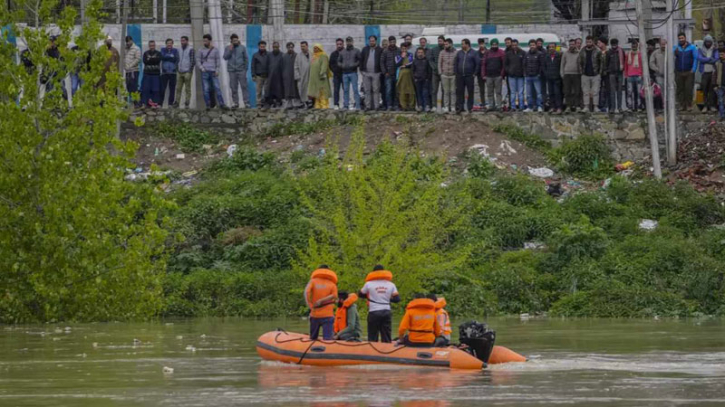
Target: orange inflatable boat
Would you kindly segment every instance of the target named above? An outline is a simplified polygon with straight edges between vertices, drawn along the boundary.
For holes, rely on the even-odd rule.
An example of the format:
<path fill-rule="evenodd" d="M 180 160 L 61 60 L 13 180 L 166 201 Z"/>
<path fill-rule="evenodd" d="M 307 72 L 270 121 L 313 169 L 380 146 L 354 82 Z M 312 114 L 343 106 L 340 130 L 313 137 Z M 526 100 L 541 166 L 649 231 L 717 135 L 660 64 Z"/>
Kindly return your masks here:
<path fill-rule="evenodd" d="M 494 346 L 487 360 L 482 360 L 455 346 L 422 348 L 399 345 L 392 343 L 310 340 L 308 335 L 278 331 L 273 331 L 264 334 L 258 339 L 256 348 L 258 353 L 263 359 L 288 363 L 319 366 L 330 366 L 372 364 L 392 364 L 450 368 L 455 369 L 482 369 L 489 363 L 523 362 L 526 358 L 504 347 Z"/>

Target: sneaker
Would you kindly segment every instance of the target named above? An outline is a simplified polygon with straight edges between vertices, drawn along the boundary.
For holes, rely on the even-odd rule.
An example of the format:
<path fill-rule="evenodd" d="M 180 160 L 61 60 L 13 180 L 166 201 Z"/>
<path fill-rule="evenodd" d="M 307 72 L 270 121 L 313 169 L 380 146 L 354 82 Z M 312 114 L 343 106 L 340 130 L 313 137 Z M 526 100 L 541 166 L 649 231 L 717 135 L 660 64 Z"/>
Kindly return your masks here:
<path fill-rule="evenodd" d="M 523 110 L 524 113 L 530 113 L 533 111 L 529 108 L 525 108 L 527 109 Z"/>
<path fill-rule="evenodd" d="M 539 107 L 537 111 L 539 113 L 543 113 L 544 111 L 542 107 Z"/>
<path fill-rule="evenodd" d="M 703 108 L 701 112 L 703 114 L 708 114 L 709 112 L 709 108 Z"/>
<path fill-rule="evenodd" d="M 350 108 L 349 106 L 349 111 L 354 111 L 357 109 L 355 107 L 351 106 Z"/>
<path fill-rule="evenodd" d="M 335 110 L 339 110 L 340 109 L 338 105 L 334 105 L 333 109 Z"/>
<path fill-rule="evenodd" d="M 230 109 L 229 107 L 225 105 L 221 105 L 220 108 L 221 110 L 225 111 L 229 111 Z"/>

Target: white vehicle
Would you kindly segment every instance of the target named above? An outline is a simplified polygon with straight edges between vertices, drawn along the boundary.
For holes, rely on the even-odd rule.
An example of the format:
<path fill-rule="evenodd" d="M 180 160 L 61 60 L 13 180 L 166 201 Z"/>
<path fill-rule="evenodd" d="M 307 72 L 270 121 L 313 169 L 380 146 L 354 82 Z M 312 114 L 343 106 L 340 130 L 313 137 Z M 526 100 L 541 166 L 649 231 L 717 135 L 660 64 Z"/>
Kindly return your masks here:
<path fill-rule="evenodd" d="M 514 33 L 478 34 L 466 34 L 444 35 L 448 38 L 452 39 L 454 47 L 460 50 L 462 40 L 466 38 L 470 40 L 472 48 L 479 48 L 477 43 L 479 38 L 484 38 L 488 47 L 492 39 L 497 39 L 501 48 L 505 47 L 504 43 L 505 37 L 519 40 L 519 47 L 525 51 L 528 51 L 528 44 L 531 39 L 535 40 L 539 38 L 543 39 L 545 48 L 550 43 L 556 44 L 559 50 L 563 44 L 557 35 L 548 33 Z M 438 36 L 443 34 L 432 35 L 427 28 L 422 35 L 413 39 L 413 45 L 417 48 L 420 38 L 426 38 L 428 42 L 428 47 L 437 46 Z"/>

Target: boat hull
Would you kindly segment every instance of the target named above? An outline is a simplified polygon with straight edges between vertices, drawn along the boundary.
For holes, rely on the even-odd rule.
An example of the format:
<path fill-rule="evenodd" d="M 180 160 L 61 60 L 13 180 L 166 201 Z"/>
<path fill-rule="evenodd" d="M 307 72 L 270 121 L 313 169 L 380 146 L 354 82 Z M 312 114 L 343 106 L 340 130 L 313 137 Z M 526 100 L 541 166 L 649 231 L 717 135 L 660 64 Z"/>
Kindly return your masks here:
<path fill-rule="evenodd" d="M 331 366 L 377 364 L 391 364 L 436 367 L 455 369 L 481 369 L 485 366 L 482 361 L 455 347 L 424 348 L 403 346 L 392 343 L 331 341 L 319 340 L 310 340 L 308 335 L 278 331 L 264 333 L 258 340 L 256 348 L 258 353 L 263 359 L 288 363 L 318 366 Z"/>

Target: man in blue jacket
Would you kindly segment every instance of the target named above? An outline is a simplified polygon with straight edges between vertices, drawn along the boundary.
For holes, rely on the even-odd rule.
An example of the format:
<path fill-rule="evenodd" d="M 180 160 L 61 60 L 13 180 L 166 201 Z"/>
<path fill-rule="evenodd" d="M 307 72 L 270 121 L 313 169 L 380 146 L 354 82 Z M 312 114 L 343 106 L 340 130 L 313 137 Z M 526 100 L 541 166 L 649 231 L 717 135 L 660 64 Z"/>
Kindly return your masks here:
<path fill-rule="evenodd" d="M 462 39 L 462 49 L 456 55 L 454 62 L 454 71 L 456 75 L 456 111 L 459 115 L 463 110 L 464 101 L 465 97 L 464 93 L 467 93 L 467 109 L 469 113 L 472 111 L 475 98 L 474 89 L 474 80 L 479 74 L 480 64 L 478 52 L 472 50 L 469 39 Z"/>
<path fill-rule="evenodd" d="M 173 39 L 167 39 L 165 48 L 161 49 L 161 57 L 162 61 L 161 68 L 161 86 L 160 90 L 161 94 L 161 103 L 162 107 L 165 99 L 166 90 L 169 89 L 168 104 L 169 108 L 174 105 L 176 88 L 178 66 L 179 60 L 179 53 L 177 49 L 173 47 Z"/>
<path fill-rule="evenodd" d="M 696 47 L 688 42 L 685 33 L 682 32 L 678 34 L 678 45 L 674 47 L 676 78 L 676 95 L 677 101 L 680 111 L 692 110 L 692 105 L 694 85 L 694 76 L 698 66 L 698 51 Z"/>

